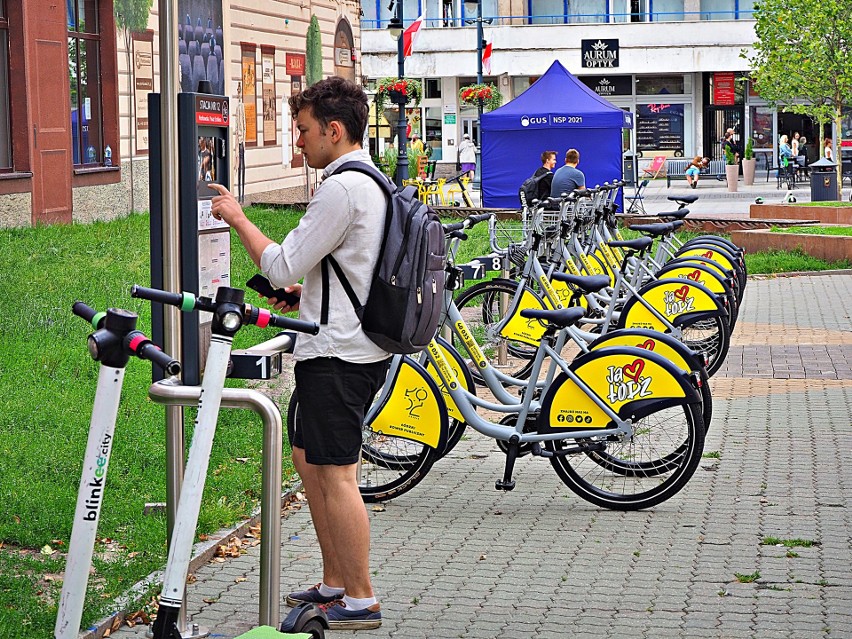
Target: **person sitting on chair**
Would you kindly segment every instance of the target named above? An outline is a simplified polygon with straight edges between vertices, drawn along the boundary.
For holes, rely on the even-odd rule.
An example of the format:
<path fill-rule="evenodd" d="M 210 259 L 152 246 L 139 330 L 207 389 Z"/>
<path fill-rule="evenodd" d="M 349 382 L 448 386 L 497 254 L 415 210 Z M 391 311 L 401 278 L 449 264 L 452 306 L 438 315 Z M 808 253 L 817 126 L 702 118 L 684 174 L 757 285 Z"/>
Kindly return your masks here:
<path fill-rule="evenodd" d="M 550 196 L 558 198 L 564 193 L 570 193 L 575 189 L 585 187 L 585 177 L 582 171 L 576 168 L 579 162 L 579 152 L 575 149 L 570 149 L 566 152 L 565 161 L 565 165 L 555 172 L 552 182 Z"/>
<path fill-rule="evenodd" d="M 539 186 L 537 199 L 542 200 L 550 196 L 553 176 L 552 170 L 555 166 L 557 153 L 556 151 L 545 151 L 541 154 L 542 166 L 537 169 L 532 177 L 543 177 L 539 182 Z"/>
<path fill-rule="evenodd" d="M 689 186 L 694 189 L 697 188 L 699 176 L 702 169 L 709 167 L 709 158 L 703 158 L 700 156 L 695 156 L 686 170 L 685 174 L 686 180 Z"/>

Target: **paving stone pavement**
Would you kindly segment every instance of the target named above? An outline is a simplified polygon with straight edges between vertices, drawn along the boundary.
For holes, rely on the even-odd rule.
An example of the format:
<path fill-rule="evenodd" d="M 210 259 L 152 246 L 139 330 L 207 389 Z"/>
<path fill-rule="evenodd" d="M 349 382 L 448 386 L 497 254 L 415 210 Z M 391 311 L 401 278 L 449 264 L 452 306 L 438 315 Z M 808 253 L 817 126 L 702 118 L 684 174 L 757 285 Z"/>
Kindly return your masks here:
<path fill-rule="evenodd" d="M 852 274 L 755 280 L 749 283 L 728 362 L 713 381 L 714 415 L 700 468 L 682 493 L 653 509 L 637 512 L 609 512 L 580 500 L 560 482 L 546 460 L 525 457 L 516 466 L 517 489 L 509 494 L 495 491 L 492 484 L 502 473 L 504 456 L 490 440 L 474 433 L 435 467 L 419 486 L 375 512 L 371 507 L 373 580 L 383 606 L 384 624 L 379 630 L 357 632 L 359 638 L 429 639 L 462 638 L 493 639 L 588 637 L 802 638 L 852 637 L 852 465 L 847 464 L 852 440 Z M 189 589 L 190 618 L 214 629 L 213 636 L 231 638 L 257 623 L 258 547 L 240 558 L 204 566 Z M 306 508 L 289 510 L 283 520 L 281 593 L 315 583 L 320 573 L 319 552 Z M 120 639 L 145 636 L 142 627 L 112 633 Z M 793 548 L 765 542 L 770 538 L 807 543 Z"/>

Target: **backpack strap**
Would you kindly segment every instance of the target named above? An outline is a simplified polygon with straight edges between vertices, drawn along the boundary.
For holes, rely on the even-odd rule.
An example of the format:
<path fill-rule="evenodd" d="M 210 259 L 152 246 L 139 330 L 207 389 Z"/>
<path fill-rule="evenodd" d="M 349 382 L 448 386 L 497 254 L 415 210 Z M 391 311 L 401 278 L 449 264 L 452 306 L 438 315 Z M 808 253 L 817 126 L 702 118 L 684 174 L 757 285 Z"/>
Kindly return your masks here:
<path fill-rule="evenodd" d="M 378 269 L 385 251 L 386 241 L 392 220 L 393 208 L 391 197 L 396 191 L 396 186 L 386 176 L 373 166 L 359 161 L 345 162 L 327 177 L 349 171 L 361 173 L 369 176 L 382 188 L 387 197 L 387 208 L 383 235 L 378 258 L 374 269 L 373 278 Z M 321 263 L 322 277 L 321 325 L 327 325 L 328 321 L 329 301 L 329 280 L 328 265 L 331 265 L 337 277 L 360 319 L 360 310 L 363 306 L 358 299 L 342 268 L 330 253 L 323 258 Z"/>

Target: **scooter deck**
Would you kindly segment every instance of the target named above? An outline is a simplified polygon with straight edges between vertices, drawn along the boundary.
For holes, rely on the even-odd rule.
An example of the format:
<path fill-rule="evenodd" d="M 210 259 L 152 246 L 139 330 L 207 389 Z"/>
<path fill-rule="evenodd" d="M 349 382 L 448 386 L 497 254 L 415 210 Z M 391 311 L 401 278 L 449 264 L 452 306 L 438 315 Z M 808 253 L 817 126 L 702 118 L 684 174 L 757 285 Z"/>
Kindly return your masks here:
<path fill-rule="evenodd" d="M 282 633 L 270 626 L 259 626 L 235 638 L 236 639 L 311 639 L 312 635 L 305 633 Z"/>

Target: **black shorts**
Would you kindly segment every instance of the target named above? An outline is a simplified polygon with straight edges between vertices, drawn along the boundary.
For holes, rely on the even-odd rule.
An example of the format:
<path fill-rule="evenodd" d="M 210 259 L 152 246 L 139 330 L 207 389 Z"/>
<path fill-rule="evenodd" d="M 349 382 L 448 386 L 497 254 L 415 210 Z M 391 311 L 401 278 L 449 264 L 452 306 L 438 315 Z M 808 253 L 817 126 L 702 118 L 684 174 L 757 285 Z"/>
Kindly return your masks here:
<path fill-rule="evenodd" d="M 295 420 L 288 420 L 288 433 L 291 446 L 304 449 L 306 462 L 316 465 L 346 465 L 358 463 L 362 440 L 361 430 L 364 417 L 386 376 L 390 360 L 364 364 L 355 364 L 335 358 L 315 358 L 297 362 L 294 368 L 299 410 Z"/>

